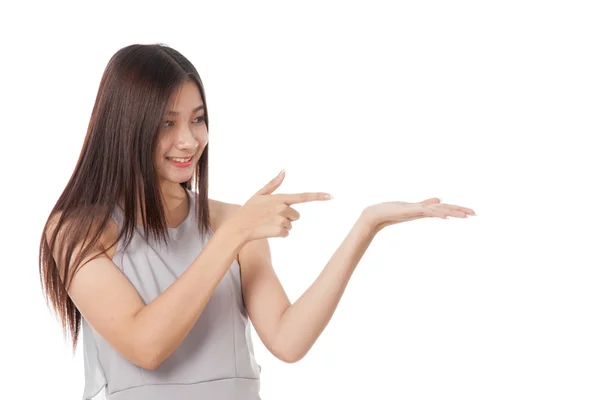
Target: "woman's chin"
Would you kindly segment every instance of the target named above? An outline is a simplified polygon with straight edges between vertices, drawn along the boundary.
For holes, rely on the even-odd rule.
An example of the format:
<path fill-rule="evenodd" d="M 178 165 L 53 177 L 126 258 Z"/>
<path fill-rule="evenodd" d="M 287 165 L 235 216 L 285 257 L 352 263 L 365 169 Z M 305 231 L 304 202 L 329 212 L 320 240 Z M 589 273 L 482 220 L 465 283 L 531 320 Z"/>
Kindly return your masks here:
<path fill-rule="evenodd" d="M 193 170 L 191 170 L 187 172 L 179 171 L 181 172 L 171 172 L 167 174 L 162 174 L 161 177 L 163 181 L 167 181 L 173 183 L 181 183 L 189 181 L 192 178 L 193 174 Z"/>

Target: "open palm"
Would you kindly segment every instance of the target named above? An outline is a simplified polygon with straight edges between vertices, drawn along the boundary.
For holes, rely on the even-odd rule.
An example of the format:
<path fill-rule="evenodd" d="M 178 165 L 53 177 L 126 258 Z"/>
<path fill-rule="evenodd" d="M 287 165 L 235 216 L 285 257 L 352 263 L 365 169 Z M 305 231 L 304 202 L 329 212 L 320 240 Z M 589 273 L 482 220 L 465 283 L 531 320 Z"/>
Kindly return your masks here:
<path fill-rule="evenodd" d="M 431 198 L 420 202 L 414 203 L 399 201 L 385 202 L 368 206 L 362 213 L 371 221 L 377 232 L 385 227 L 390 225 L 422 218 L 437 217 L 445 219 L 449 216 L 461 218 L 465 218 L 469 215 L 475 215 L 474 210 L 464 207 L 442 203 L 439 198 Z"/>

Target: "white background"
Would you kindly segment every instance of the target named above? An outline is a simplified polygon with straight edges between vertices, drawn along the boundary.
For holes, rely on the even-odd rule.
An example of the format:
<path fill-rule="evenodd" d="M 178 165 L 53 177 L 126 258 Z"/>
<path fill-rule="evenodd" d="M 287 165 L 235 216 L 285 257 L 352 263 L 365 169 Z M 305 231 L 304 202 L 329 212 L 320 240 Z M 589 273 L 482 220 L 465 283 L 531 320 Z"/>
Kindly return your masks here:
<path fill-rule="evenodd" d="M 337 199 L 296 206 L 302 215 L 288 238 L 270 240 L 275 268 L 292 302 L 310 286 L 367 204 L 395 200 L 415 202 L 431 197 L 474 209 L 478 216 L 465 219 L 422 219 L 385 228 L 375 239 L 361 261 L 330 323 L 307 356 L 296 364 L 285 364 L 271 355 L 253 333 L 257 360 L 262 366 L 262 399 L 396 398 L 401 399 L 600 399 L 600 289 L 598 157 L 600 90 L 600 15 L 596 1 L 518 1 L 332 2 L 182 2 L 10 2 L 2 12 L 1 92 L 2 100 L 2 288 L 1 292 L 2 399 L 79 399 L 83 389 L 82 352 L 73 357 L 56 320 L 45 306 L 39 285 L 37 251 L 43 225 L 72 172 L 80 152 L 101 75 L 110 57 L 120 48 L 133 43 L 164 43 L 177 49 L 193 62 L 205 83 L 210 124 L 210 198 L 241 204 L 285 167 L 288 175 L 278 192 L 329 191 Z"/>

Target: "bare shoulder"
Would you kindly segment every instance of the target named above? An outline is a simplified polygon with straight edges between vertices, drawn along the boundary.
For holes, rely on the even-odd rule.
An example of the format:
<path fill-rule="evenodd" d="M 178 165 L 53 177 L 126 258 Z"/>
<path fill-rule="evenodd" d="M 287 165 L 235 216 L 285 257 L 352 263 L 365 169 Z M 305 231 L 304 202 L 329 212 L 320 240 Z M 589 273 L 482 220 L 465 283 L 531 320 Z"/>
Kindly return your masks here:
<path fill-rule="evenodd" d="M 112 257 L 116 248 L 116 242 L 119 233 L 118 226 L 112 218 L 109 219 L 101 234 L 99 241 L 95 247 L 99 250 L 106 250 L 109 257 Z M 58 211 L 50 216 L 45 234 L 48 241 L 51 238 L 55 231 L 59 220 L 62 215 L 62 211 Z M 60 230 L 57 235 L 57 243 L 62 244 L 66 238 L 66 231 L 69 221 L 68 221 L 62 225 Z M 55 259 L 58 255 L 59 247 L 55 247 L 54 252 Z M 95 222 L 92 231 L 94 231 L 99 226 L 99 222 Z M 83 243 L 78 243 L 77 248 L 80 249 L 83 247 Z"/>
<path fill-rule="evenodd" d="M 236 258 L 237 261 L 242 271 L 246 270 L 248 265 L 253 265 L 253 260 L 257 255 L 263 259 L 268 258 L 264 263 L 270 263 L 270 250 L 268 241 L 265 237 L 264 239 L 254 240 L 247 243 L 243 246 Z M 214 230 L 216 231 L 220 225 L 234 214 L 242 205 L 214 200 L 209 199 L 211 218 L 214 218 L 213 222 Z"/>
<path fill-rule="evenodd" d="M 241 205 L 221 201 L 212 199 L 209 199 L 209 206 L 211 222 L 215 231 L 220 227 L 222 223 L 230 217 L 235 211 L 241 207 Z"/>

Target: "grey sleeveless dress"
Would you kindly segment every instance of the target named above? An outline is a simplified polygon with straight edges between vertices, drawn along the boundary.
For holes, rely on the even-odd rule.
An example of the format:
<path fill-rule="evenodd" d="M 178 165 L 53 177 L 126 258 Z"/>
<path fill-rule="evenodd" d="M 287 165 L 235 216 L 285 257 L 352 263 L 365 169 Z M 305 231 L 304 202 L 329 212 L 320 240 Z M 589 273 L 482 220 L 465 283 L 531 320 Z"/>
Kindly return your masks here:
<path fill-rule="evenodd" d="M 82 330 L 85 378 L 83 400 L 91 399 L 104 388 L 106 398 L 110 400 L 208 399 L 215 400 L 259 400 L 260 378 L 260 367 L 255 360 L 251 337 L 251 331 L 242 297 L 239 263 L 235 260 L 219 284 L 193 328 L 176 350 L 156 370 L 146 370 L 128 361 L 106 341 L 82 318 Z M 196 193 L 187 189 L 190 205 L 188 217 L 177 228 L 169 228 L 170 246 L 167 250 L 163 243 L 150 245 L 141 234 L 143 228 L 139 226 L 128 248 L 123 251 L 121 241 L 117 246 L 113 261 L 130 281 L 146 304 L 158 296 L 179 277 L 199 254 L 212 234 L 202 238 L 196 224 Z M 122 210 L 117 205 L 112 216 L 121 229 L 123 218 Z"/>

